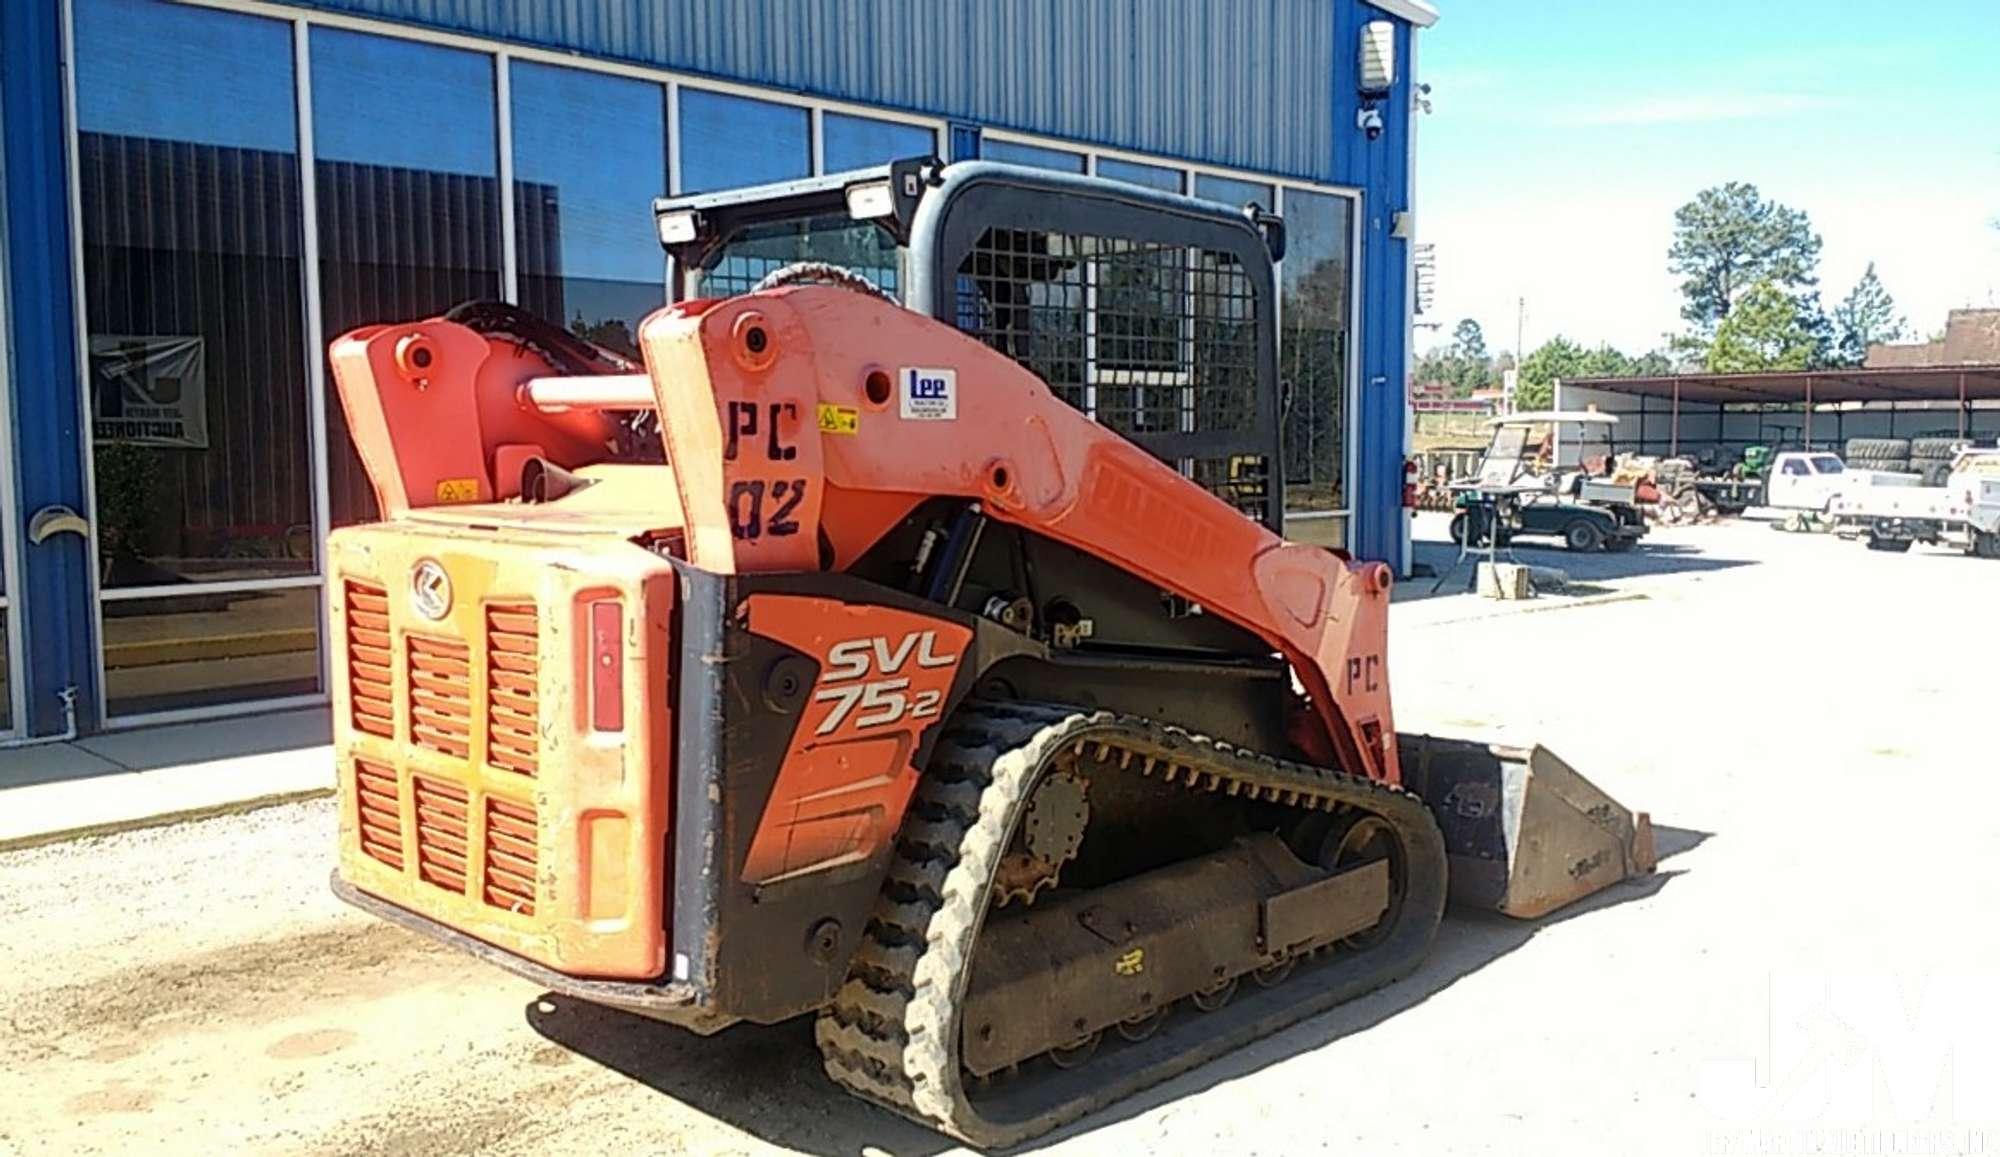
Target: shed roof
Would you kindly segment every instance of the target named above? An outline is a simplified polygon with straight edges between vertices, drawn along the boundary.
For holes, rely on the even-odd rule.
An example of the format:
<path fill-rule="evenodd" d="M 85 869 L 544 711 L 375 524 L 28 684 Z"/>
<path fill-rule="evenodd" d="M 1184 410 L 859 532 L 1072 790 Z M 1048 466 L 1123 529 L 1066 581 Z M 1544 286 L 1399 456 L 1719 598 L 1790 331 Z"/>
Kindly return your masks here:
<path fill-rule="evenodd" d="M 2000 365 L 1972 365 L 1964 366 L 1910 367 L 1734 374 L 1692 374 L 1649 377 L 1567 379 L 1563 385 L 1629 395 L 1706 404 L 1789 404 L 1859 402 L 1890 402 L 2000 400 Z"/>

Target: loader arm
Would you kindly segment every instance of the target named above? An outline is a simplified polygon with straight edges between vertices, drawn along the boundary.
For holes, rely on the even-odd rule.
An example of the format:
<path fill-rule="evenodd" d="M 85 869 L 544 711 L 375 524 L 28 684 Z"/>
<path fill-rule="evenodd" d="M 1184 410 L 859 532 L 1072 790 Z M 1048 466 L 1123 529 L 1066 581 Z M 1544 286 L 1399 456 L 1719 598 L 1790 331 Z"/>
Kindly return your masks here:
<path fill-rule="evenodd" d="M 1019 364 L 946 326 L 866 295 L 832 287 L 804 287 L 662 311 L 646 323 L 641 334 L 685 511 L 690 562 L 719 574 L 840 569 L 885 525 L 930 495 L 976 499 L 991 516 L 1082 548 L 1262 637 L 1291 664 L 1344 768 L 1392 784 L 1399 780 L 1386 668 L 1386 624 L 1391 572 L 1381 563 L 1357 564 L 1327 549 L 1288 543 L 1139 448 L 1063 403 Z M 928 381 L 939 398 L 911 398 Z"/>

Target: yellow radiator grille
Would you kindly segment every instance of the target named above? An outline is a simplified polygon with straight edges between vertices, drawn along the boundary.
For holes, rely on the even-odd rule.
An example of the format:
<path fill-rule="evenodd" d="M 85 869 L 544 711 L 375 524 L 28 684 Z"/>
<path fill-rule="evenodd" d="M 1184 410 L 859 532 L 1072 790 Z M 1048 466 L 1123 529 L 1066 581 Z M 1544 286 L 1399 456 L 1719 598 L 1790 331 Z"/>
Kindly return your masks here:
<path fill-rule="evenodd" d="M 536 608 L 532 604 L 490 606 L 486 613 L 487 711 L 487 761 L 495 767 L 532 776 L 537 770 L 539 748 L 538 671 L 539 622 Z"/>
<path fill-rule="evenodd" d="M 416 815 L 418 872 L 421 878 L 438 887 L 462 894 L 466 891 L 469 835 L 468 795 L 465 787 L 416 774 L 411 779 Z"/>
<path fill-rule="evenodd" d="M 470 650 L 465 642 L 411 635 L 407 640 L 410 697 L 408 717 L 412 744 L 464 760 L 471 751 Z"/>
<path fill-rule="evenodd" d="M 358 759 L 353 766 L 353 783 L 356 802 L 360 844 L 363 852 L 379 862 L 400 870 L 404 864 L 401 822 L 401 796 L 395 769 Z"/>
<path fill-rule="evenodd" d="M 345 584 L 346 620 L 346 641 L 350 686 L 351 722 L 357 731 L 387 738 L 394 738 L 392 655 L 386 591 L 380 586 L 349 581 Z"/>
<path fill-rule="evenodd" d="M 484 900 L 489 905 L 528 916 L 535 913 L 536 831 L 537 818 L 533 806 L 489 796 L 486 801 L 486 858 Z"/>
<path fill-rule="evenodd" d="M 392 741 L 405 736 L 411 749 L 431 753 L 399 772 L 396 763 L 380 755 L 352 761 L 349 774 L 361 853 L 371 860 L 488 908 L 525 917 L 535 916 L 538 861 L 538 814 L 534 803 L 509 797 L 529 787 L 515 776 L 536 776 L 540 749 L 539 675 L 540 615 L 532 601 L 485 606 L 477 641 L 391 629 L 387 592 L 380 584 L 345 581 L 350 720 L 355 731 Z"/>

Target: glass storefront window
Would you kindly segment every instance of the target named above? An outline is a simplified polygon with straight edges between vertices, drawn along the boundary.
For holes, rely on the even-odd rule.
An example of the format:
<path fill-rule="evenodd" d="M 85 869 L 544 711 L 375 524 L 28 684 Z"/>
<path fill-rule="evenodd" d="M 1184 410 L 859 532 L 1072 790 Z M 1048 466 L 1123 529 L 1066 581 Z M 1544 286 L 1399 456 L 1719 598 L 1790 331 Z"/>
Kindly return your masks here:
<path fill-rule="evenodd" d="M 1287 188 L 1285 198 L 1287 253 L 1280 267 L 1280 378 L 1291 385 L 1291 402 L 1285 418 L 1287 508 L 1294 511 L 1340 511 L 1348 506 L 1345 472 L 1347 421 L 1349 326 L 1352 299 L 1353 201 L 1345 196 Z"/>
<path fill-rule="evenodd" d="M 119 716 L 312 693 L 320 691 L 318 625 L 320 589 L 309 586 L 106 602 L 102 632 L 108 713 Z"/>
<path fill-rule="evenodd" d="M 810 116 L 805 108 L 683 86 L 679 93 L 680 163 L 681 192 L 690 194 L 804 177 L 811 171 Z"/>
<path fill-rule="evenodd" d="M 313 27 L 310 36 L 322 316 L 327 341 L 362 325 L 430 317 L 464 301 L 501 297 L 501 240 L 493 60 L 484 54 L 325 27 Z M 335 526 L 369 519 L 377 513 L 373 493 L 348 437 L 343 414 L 329 376 L 327 418 L 330 515 Z"/>
<path fill-rule="evenodd" d="M 1005 140 L 987 138 L 981 142 L 981 159 L 1032 167 L 1078 173 L 1086 172 L 1086 162 L 1083 154 L 1052 148 Z"/>
<path fill-rule="evenodd" d="M 933 155 L 938 151 L 935 134 L 929 128 L 903 123 L 830 112 L 821 117 L 823 170 L 830 173 L 873 166 L 908 157 Z"/>
<path fill-rule="evenodd" d="M 666 193 L 665 94 L 655 83 L 517 60 L 511 67 L 515 242 L 519 294 L 522 306 L 608 348 L 636 356 L 638 321 L 665 303 L 664 268 L 651 211 L 651 200 Z"/>
<path fill-rule="evenodd" d="M 1108 157 L 1100 157 L 1097 164 L 1097 175 L 1103 178 L 1178 193 L 1184 189 L 1183 174 L 1180 170 Z"/>
<path fill-rule="evenodd" d="M 307 575 L 314 571 L 313 496 L 303 308 L 303 271 L 291 29 L 283 22 L 149 0 L 77 0 L 75 7 L 77 141 L 97 529 L 104 590 Z"/>
<path fill-rule="evenodd" d="M 1195 193 L 1197 197 L 1239 207 L 1253 203 L 1267 210 L 1276 205 L 1272 185 L 1210 174 L 1197 174 Z"/>

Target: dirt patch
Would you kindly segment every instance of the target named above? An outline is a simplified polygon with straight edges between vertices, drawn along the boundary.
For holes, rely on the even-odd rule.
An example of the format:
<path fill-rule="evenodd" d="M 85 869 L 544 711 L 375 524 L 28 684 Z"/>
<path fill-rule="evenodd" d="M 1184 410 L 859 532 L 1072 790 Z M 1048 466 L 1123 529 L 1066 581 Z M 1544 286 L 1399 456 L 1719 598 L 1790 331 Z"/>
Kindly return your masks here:
<path fill-rule="evenodd" d="M 69 1112 L 82 1116 L 90 1117 L 121 1113 L 140 1113 L 151 1109 L 157 1095 L 149 1089 L 131 1087 L 121 1082 L 114 1083 L 71 1097 L 65 1104 Z"/>
<path fill-rule="evenodd" d="M 329 1157 L 350 1157 L 357 1154 L 383 1154 L 398 1157 L 454 1157 L 487 1152 L 506 1142 L 518 1143 L 532 1139 L 533 1133 L 561 1133 L 560 1113 L 549 1113 L 548 1109 L 571 1106 L 585 1082 L 581 1074 L 565 1076 L 514 1091 L 503 1101 L 496 1102 L 484 1081 L 473 1088 L 447 1088 L 424 1100 L 420 1109 L 412 1106 L 354 1121 L 331 1134 L 317 1139 L 308 1152 Z"/>
<path fill-rule="evenodd" d="M 301 999 L 330 1000 L 385 994 L 425 982 L 429 971 L 440 981 L 461 975 L 465 963 L 451 952 L 385 923 L 370 923 L 249 942 L 172 960 L 143 962 L 105 979 L 14 995 L 8 1019 L 10 1043 L 0 1047 L 0 1056 L 25 1053 L 28 1059 L 78 1054 L 80 1044 L 92 1049 L 81 1055 L 129 1056 L 160 1034 L 223 1021 L 238 1027 L 275 1022 L 296 1014 Z"/>
<path fill-rule="evenodd" d="M 322 1057 L 352 1046 L 358 1038 L 354 1032 L 344 1029 L 323 1029 L 296 1033 L 283 1037 L 266 1048 L 263 1054 L 273 1059 L 292 1060 Z"/>

